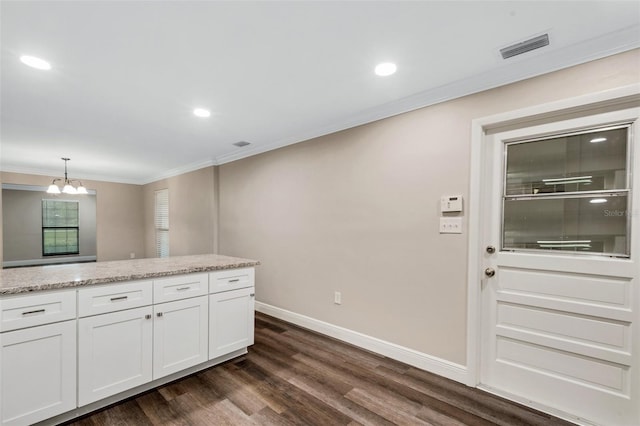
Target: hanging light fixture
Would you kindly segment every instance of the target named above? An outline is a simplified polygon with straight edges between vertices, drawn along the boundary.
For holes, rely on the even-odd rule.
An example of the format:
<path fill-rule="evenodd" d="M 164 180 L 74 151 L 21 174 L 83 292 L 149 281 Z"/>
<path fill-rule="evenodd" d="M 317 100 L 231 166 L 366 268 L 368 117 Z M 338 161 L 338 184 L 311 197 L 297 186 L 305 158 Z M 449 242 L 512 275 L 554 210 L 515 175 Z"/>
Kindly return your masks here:
<path fill-rule="evenodd" d="M 80 194 L 88 194 L 87 188 L 85 188 L 80 180 L 72 179 L 68 179 L 67 170 L 67 162 L 71 159 L 62 157 L 64 158 L 60 158 L 65 162 L 65 167 L 64 178 L 57 178 L 53 179 L 52 184 L 48 188 L 46 192 L 50 194 L 58 194 L 62 193 L 71 195 Z M 61 191 L 60 187 L 55 183 L 60 181 L 63 186 Z M 78 186 L 74 186 L 74 182 L 78 182 Z"/>

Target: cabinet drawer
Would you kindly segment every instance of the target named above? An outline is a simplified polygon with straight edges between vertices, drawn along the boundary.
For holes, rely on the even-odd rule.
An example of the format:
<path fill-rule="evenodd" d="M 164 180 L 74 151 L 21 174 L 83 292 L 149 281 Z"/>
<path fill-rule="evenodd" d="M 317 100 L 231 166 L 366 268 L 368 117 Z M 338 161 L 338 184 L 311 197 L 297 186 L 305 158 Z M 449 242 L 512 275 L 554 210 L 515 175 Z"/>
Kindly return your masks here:
<path fill-rule="evenodd" d="M 152 302 L 152 281 L 138 281 L 95 287 L 83 288 L 78 291 L 78 306 L 79 316 L 83 317 L 150 305 Z"/>
<path fill-rule="evenodd" d="M 208 276 L 205 272 L 201 274 L 191 274 L 158 279 L 153 282 L 154 303 L 160 303 L 205 295 L 208 293 Z"/>
<path fill-rule="evenodd" d="M 72 319 L 76 318 L 76 294 L 75 290 L 64 290 L 66 291 L 33 294 L 22 296 L 14 296 L 0 299 L 0 332 L 24 328 Z"/>
<path fill-rule="evenodd" d="M 215 293 L 254 286 L 255 276 L 255 272 L 254 268 L 244 268 L 242 269 L 237 269 L 211 272 L 209 276 L 209 293 Z"/>

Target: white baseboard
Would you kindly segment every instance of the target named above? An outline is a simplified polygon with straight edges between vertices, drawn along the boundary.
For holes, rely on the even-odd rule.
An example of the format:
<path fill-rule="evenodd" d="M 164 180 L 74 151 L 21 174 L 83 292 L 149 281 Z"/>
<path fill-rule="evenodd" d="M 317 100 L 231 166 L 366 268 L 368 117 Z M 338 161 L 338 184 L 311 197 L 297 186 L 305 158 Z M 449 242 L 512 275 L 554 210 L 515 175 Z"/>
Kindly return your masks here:
<path fill-rule="evenodd" d="M 348 343 L 401 362 L 464 384 L 468 384 L 468 372 L 465 366 L 423 353 L 389 342 L 351 330 L 322 321 L 267 304 L 256 301 L 255 306 L 256 311 L 260 312 Z"/>

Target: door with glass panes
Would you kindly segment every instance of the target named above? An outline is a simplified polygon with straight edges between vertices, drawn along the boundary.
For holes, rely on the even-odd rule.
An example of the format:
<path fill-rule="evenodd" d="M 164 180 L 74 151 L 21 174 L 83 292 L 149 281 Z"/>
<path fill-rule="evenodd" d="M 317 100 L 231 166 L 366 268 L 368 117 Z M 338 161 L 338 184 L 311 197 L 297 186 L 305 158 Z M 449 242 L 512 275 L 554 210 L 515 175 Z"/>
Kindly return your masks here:
<path fill-rule="evenodd" d="M 604 425 L 640 425 L 640 393 L 638 319 L 638 228 L 640 224 L 632 206 L 640 200 L 639 181 L 632 172 L 640 169 L 636 125 L 640 110 L 631 109 L 494 134 L 485 139 L 485 157 L 492 187 L 486 204 L 490 214 L 485 215 L 482 297 L 481 387 L 578 421 Z"/>

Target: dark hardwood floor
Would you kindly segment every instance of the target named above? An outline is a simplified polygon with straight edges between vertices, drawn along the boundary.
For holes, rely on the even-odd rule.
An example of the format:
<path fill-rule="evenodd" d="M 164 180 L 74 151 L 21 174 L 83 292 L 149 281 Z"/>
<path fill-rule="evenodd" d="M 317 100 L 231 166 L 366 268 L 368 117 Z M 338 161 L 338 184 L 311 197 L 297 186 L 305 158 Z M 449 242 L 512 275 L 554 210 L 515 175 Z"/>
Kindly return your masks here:
<path fill-rule="evenodd" d="M 449 380 L 292 325 L 262 314 L 256 313 L 255 343 L 244 356 L 177 381 L 100 411 L 69 424 L 76 426 L 104 425 L 393 425 L 571 425 L 564 421 Z"/>

